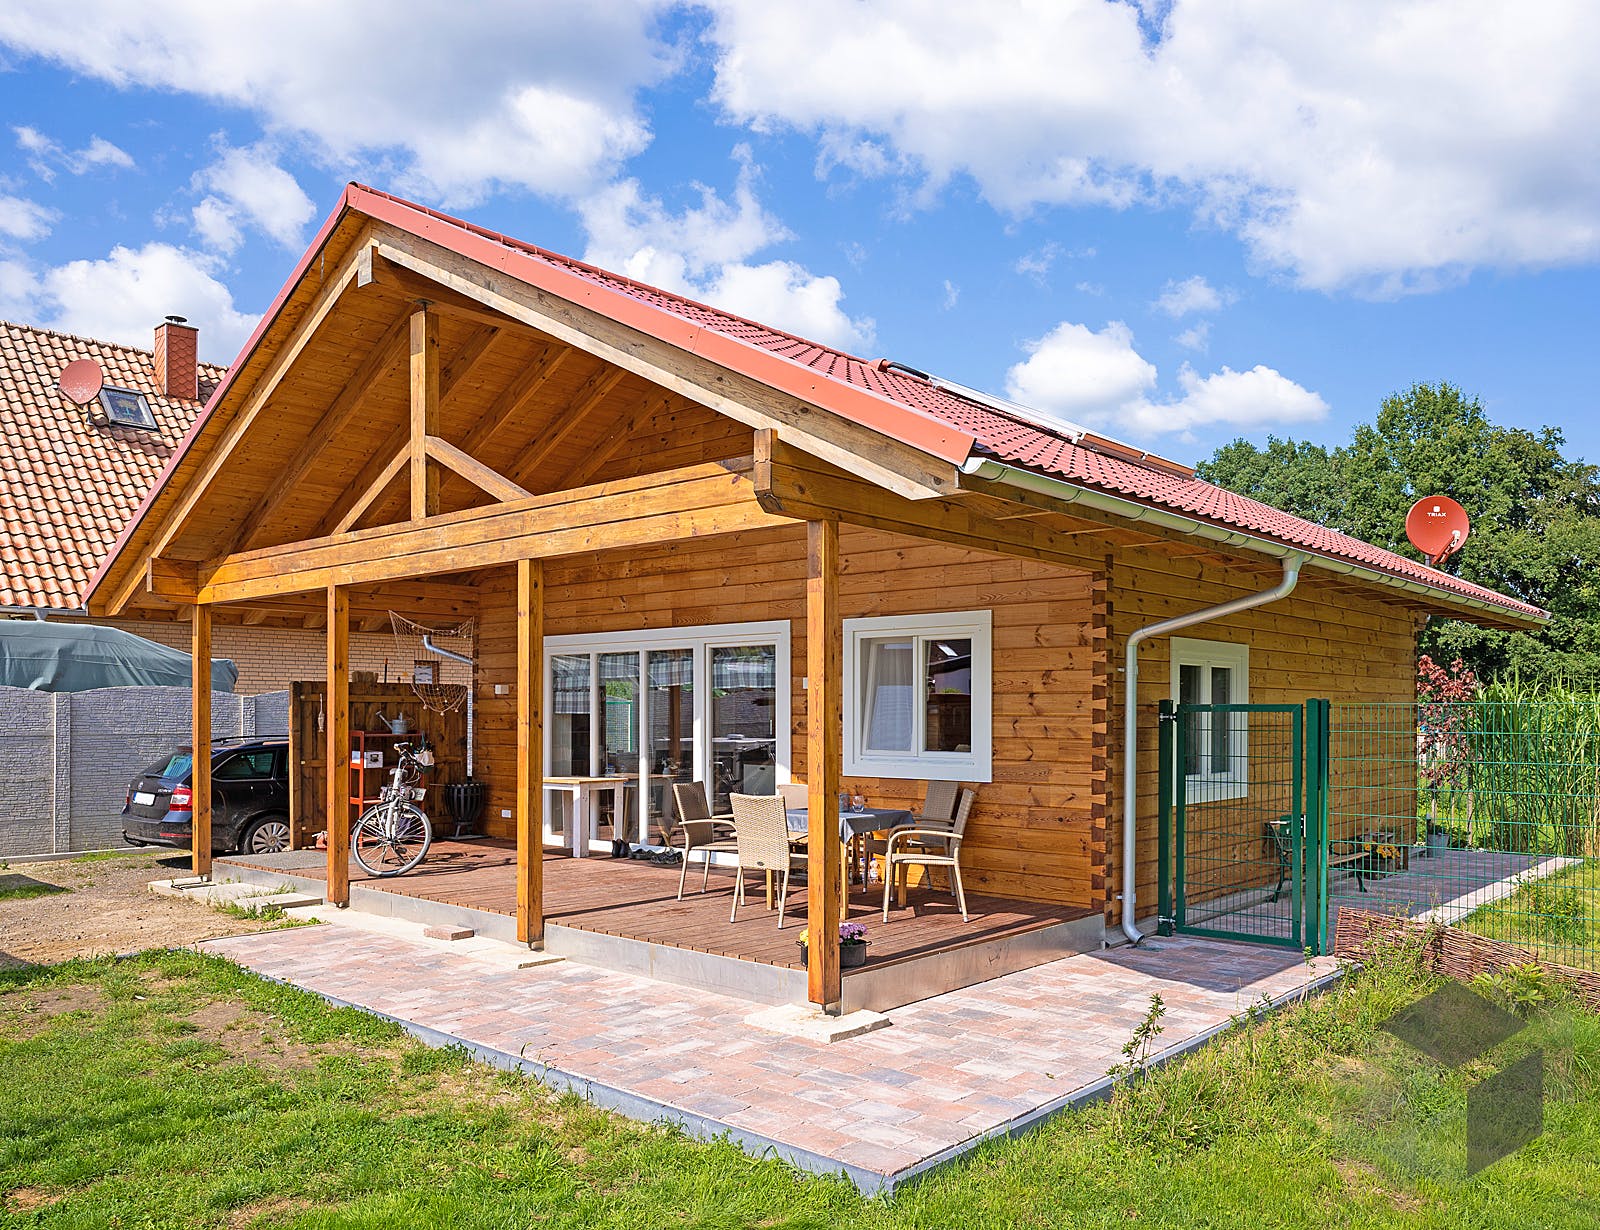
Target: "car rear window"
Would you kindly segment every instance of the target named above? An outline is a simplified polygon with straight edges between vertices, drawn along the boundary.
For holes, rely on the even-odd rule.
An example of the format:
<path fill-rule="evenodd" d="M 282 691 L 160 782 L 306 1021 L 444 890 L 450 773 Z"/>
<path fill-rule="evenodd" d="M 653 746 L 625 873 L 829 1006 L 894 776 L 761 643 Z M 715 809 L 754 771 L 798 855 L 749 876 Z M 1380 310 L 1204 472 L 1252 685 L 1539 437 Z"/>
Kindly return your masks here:
<path fill-rule="evenodd" d="M 169 758 L 155 763 L 144 771 L 144 775 L 168 778 L 182 778 L 190 773 L 192 766 L 192 753 L 186 749 L 171 754 Z"/>

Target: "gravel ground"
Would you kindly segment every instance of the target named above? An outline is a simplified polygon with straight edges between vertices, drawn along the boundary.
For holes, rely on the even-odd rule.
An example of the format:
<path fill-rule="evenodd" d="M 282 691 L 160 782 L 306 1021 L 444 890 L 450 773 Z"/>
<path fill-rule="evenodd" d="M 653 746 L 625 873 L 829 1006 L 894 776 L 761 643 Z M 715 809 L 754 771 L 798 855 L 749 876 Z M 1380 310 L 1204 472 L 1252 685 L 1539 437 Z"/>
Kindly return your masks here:
<path fill-rule="evenodd" d="M 188 875 L 188 854 L 139 851 L 58 861 L 0 864 L 0 969 L 148 949 L 180 946 L 202 940 L 269 929 L 273 922 L 234 918 L 199 902 L 157 896 L 148 890 L 148 882 Z M 18 898 L 5 890 L 27 889 L 35 883 L 56 886 L 68 891 Z"/>

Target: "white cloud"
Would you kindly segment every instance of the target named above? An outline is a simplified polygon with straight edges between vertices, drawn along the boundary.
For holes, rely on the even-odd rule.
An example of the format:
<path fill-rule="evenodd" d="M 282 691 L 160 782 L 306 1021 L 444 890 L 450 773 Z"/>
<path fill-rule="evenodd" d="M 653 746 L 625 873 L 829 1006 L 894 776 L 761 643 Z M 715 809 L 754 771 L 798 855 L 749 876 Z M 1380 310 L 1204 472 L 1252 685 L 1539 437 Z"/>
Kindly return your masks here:
<path fill-rule="evenodd" d="M 1242 373 L 1227 367 L 1203 377 L 1186 364 L 1178 372 L 1179 397 L 1154 399 L 1158 370 L 1135 350 L 1132 334 L 1122 322 L 1112 322 L 1098 333 L 1081 324 L 1064 322 L 1042 338 L 1026 343 L 1027 358 L 1010 369 L 1007 376 L 1007 397 L 1051 415 L 1100 428 L 1127 432 L 1135 438 L 1189 433 L 1198 428 L 1225 426 L 1242 429 L 1319 421 L 1330 409 L 1321 397 L 1262 364 Z"/>
<path fill-rule="evenodd" d="M 943 292 L 942 308 L 947 311 L 952 310 L 958 305 L 961 289 L 947 278 L 943 283 Z"/>
<path fill-rule="evenodd" d="M 1154 306 L 1160 311 L 1175 319 L 1194 313 L 1208 313 L 1217 311 L 1234 300 L 1232 293 L 1219 291 L 1211 286 L 1203 276 L 1196 275 L 1182 281 L 1168 281 Z"/>
<path fill-rule="evenodd" d="M 801 337 L 860 352 L 872 343 L 875 327 L 871 319 L 850 317 L 842 307 L 844 292 L 836 277 L 813 274 L 794 262 L 778 260 L 756 265 L 738 263 L 724 266 L 714 281 L 705 287 L 702 298 L 738 315 L 777 327 Z"/>
<path fill-rule="evenodd" d="M 1042 284 L 1055 261 L 1061 253 L 1062 247 L 1058 242 L 1048 241 L 1039 248 L 1032 251 L 1017 260 L 1014 266 L 1015 271 Z"/>
<path fill-rule="evenodd" d="M 273 153 L 262 145 L 249 148 L 223 148 L 218 160 L 195 176 L 195 187 L 210 192 L 193 210 L 193 222 L 204 243 L 226 253 L 237 249 L 246 222 L 296 254 L 304 247 L 304 228 L 315 218 L 316 206 L 292 175 L 279 165 Z"/>
<path fill-rule="evenodd" d="M 29 165 L 46 182 L 54 179 L 58 167 L 78 177 L 98 167 L 131 169 L 135 164 L 131 155 L 113 143 L 97 135 L 92 136 L 88 144 L 80 150 L 70 151 L 35 128 L 16 125 L 13 129 L 19 148 L 29 155 Z"/>
<path fill-rule="evenodd" d="M 658 198 L 646 196 L 636 179 L 616 183 L 577 204 L 588 237 L 585 260 L 655 286 L 707 302 L 724 309 L 823 342 L 845 347 L 862 347 L 872 340 L 872 321 L 852 318 L 842 309 L 843 288 L 835 277 L 814 275 L 793 261 L 776 260 L 754 265 L 749 258 L 792 236 L 785 226 L 762 206 L 754 190 L 759 176 L 744 146 L 733 151 L 740 167 L 732 201 L 724 200 L 711 186 L 695 184 L 700 203 L 675 214 Z"/>
<path fill-rule="evenodd" d="M 38 239 L 49 233 L 52 223 L 57 216 L 55 212 L 32 201 L 11 195 L 0 194 L 0 235 L 16 240 L 29 241 Z"/>
<path fill-rule="evenodd" d="M 407 8 L 403 21 L 385 0 L 350 0 L 333 6 L 305 0 L 260 0 L 222 5 L 206 0 L 168 0 L 160 6 L 127 5 L 117 0 L 86 0 L 66 22 L 54 0 L 16 0 L 0 8 L 0 43 L 112 84 L 188 92 L 254 112 L 273 137 L 302 136 L 325 162 L 345 173 L 374 168 L 402 188 L 458 207 L 475 203 L 503 184 L 556 196 L 589 192 L 650 142 L 649 125 L 635 104 L 635 93 L 669 74 L 677 56 L 653 30 L 666 0 L 593 0 L 583 5 L 527 4 L 514 0 Z"/>
<path fill-rule="evenodd" d="M 924 198 L 956 176 L 969 176 L 998 209 L 1021 213 L 1038 205 L 1185 206 L 1203 222 L 1236 232 L 1260 266 L 1289 272 L 1303 286 L 1387 294 L 1430 288 L 1475 267 L 1526 268 L 1594 261 L 1600 254 L 1600 81 L 1592 66 L 1600 35 L 1600 7 L 1585 0 L 1550 0 L 1533 8 L 1476 0 L 1363 0 L 1308 6 L 1265 0 L 1174 0 L 1142 27 L 1138 7 L 1095 0 L 1015 0 L 946 9 L 934 21 L 918 0 L 815 0 L 803 6 L 712 0 L 717 100 L 727 117 L 768 130 L 791 128 L 814 134 L 825 149 L 876 150 L 848 161 L 863 172 L 918 177 Z"/>
<path fill-rule="evenodd" d="M 1200 321 L 1177 335 L 1173 340 L 1181 347 L 1194 351 L 1203 352 L 1208 349 L 1211 326 L 1209 321 Z"/>
<path fill-rule="evenodd" d="M 104 259 L 75 261 L 38 271 L 13 261 L 0 270 L 0 313 L 78 334 L 146 348 L 151 345 L 154 327 L 166 314 L 180 314 L 199 327 L 202 356 L 212 361 L 230 362 L 259 318 L 236 310 L 230 290 L 218 279 L 215 258 L 155 241 L 138 249 L 117 246 Z"/>
<path fill-rule="evenodd" d="M 1091 423 L 1109 421 L 1125 406 L 1143 398 L 1157 384 L 1158 370 L 1134 350 L 1132 332 L 1121 321 L 1113 321 L 1098 333 L 1081 324 L 1063 322 L 1045 336 L 1024 345 L 1029 357 L 1009 370 L 1007 378 L 1007 395 L 1015 401 L 1061 416 Z"/>

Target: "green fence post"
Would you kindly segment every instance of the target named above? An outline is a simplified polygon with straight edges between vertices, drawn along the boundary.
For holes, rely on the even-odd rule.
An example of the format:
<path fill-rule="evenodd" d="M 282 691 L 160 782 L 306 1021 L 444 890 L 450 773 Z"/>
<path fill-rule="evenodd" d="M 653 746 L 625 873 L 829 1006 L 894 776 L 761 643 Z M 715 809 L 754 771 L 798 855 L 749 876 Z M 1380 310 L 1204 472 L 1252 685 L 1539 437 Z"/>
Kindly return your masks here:
<path fill-rule="evenodd" d="M 1158 728 L 1158 787 L 1159 791 L 1158 886 L 1158 934 L 1167 934 L 1174 918 L 1172 892 L 1172 859 L 1173 753 L 1173 732 L 1175 717 L 1172 700 L 1162 700 L 1159 707 Z"/>

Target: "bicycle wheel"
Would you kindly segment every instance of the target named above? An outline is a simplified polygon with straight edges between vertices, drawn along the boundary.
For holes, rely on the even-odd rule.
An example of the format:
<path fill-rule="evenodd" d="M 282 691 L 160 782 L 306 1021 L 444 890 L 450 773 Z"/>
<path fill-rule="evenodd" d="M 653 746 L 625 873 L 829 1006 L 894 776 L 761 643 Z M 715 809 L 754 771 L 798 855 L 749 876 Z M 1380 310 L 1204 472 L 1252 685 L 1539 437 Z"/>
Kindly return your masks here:
<path fill-rule="evenodd" d="M 431 826 L 425 814 L 412 804 L 379 804 L 368 809 L 360 818 L 352 834 L 351 847 L 357 862 L 368 874 L 379 878 L 398 875 L 411 870 L 423 860 L 431 844 Z"/>

